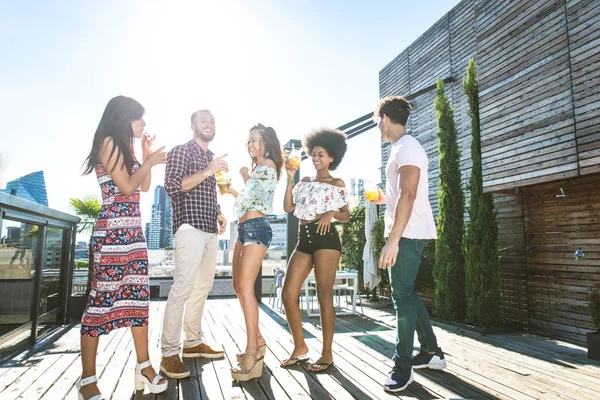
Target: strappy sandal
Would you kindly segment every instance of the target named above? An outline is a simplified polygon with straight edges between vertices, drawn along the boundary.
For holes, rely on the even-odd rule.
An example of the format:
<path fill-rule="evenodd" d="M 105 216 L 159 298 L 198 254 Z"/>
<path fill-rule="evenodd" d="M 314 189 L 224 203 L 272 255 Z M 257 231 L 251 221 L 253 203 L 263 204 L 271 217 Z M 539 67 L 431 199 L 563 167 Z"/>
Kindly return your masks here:
<path fill-rule="evenodd" d="M 253 366 L 249 369 L 243 369 L 240 363 L 237 368 L 231 368 L 232 377 L 234 380 L 242 382 L 248 381 L 252 379 L 260 378 L 262 375 L 264 364 L 264 357 L 259 357 L 259 351 L 257 351 L 250 353 L 245 354 L 244 357 L 251 357 L 255 360 Z"/>
<path fill-rule="evenodd" d="M 88 399 L 84 398 L 80 391 L 81 387 L 97 382 L 97 378 L 95 375 L 86 378 L 82 378 L 78 381 L 77 381 L 75 385 L 77 390 L 78 398 L 80 400 L 105 400 L 105 398 L 100 394 L 94 396 Z"/>
<path fill-rule="evenodd" d="M 266 343 L 262 345 L 257 347 L 257 351 L 258 349 L 260 356 L 258 357 L 264 357 L 266 353 L 267 345 Z M 236 361 L 240 364 L 242 360 L 245 354 L 246 353 L 240 353 L 236 354 Z"/>
<path fill-rule="evenodd" d="M 308 370 L 312 372 L 318 373 L 326 371 L 328 369 L 334 365 L 333 361 L 330 363 L 314 363 L 310 365 L 309 364 Z"/>
<path fill-rule="evenodd" d="M 165 382 L 161 383 L 160 382 L 164 377 L 159 374 L 156 374 L 155 378 L 151 381 L 142 373 L 142 369 L 153 366 L 149 360 L 145 362 L 136 365 L 135 376 L 135 387 L 136 391 L 143 390 L 145 386 L 148 386 L 150 393 L 156 394 L 164 392 L 168 386 L 168 381 L 165 379 Z"/>
<path fill-rule="evenodd" d="M 280 363 L 280 367 L 285 368 L 290 367 L 299 363 L 300 362 L 306 361 L 310 358 L 307 352 L 305 354 L 295 357 L 284 360 Z"/>

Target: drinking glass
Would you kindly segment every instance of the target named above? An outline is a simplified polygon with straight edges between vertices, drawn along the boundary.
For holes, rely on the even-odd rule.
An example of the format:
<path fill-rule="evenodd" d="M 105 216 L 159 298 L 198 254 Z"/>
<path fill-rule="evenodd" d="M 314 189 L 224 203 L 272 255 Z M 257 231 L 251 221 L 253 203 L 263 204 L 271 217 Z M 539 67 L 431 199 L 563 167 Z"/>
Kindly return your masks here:
<path fill-rule="evenodd" d="M 379 198 L 379 194 L 377 186 L 373 181 L 369 180 L 368 179 L 365 185 L 365 199 L 368 201 L 377 201 Z"/>

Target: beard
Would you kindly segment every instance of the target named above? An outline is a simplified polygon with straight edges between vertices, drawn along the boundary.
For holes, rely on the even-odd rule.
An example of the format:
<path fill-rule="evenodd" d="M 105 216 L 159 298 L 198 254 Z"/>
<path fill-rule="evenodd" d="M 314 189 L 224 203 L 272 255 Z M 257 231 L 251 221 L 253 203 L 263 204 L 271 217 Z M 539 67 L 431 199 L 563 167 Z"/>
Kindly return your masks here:
<path fill-rule="evenodd" d="M 206 134 L 199 129 L 196 129 L 194 132 L 196 137 L 206 142 L 211 142 L 214 138 L 215 134 L 214 131 L 212 135 Z"/>

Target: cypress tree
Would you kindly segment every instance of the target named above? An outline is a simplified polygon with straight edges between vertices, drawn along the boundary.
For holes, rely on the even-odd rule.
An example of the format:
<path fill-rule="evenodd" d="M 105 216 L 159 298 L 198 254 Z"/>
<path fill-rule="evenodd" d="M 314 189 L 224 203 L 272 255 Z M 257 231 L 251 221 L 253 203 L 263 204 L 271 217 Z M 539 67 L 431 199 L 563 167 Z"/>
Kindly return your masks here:
<path fill-rule="evenodd" d="M 464 246 L 465 260 L 467 311 L 467 318 L 470 323 L 480 327 L 490 327 L 499 326 L 502 322 L 500 307 L 499 271 L 500 263 L 498 245 L 499 232 L 494 209 L 492 195 L 483 191 L 480 138 L 479 102 L 475 63 L 473 59 L 469 62 L 463 82 L 463 86 L 468 98 L 470 109 L 472 135 L 471 154 L 473 163 L 469 186 L 471 194 L 469 212 L 470 219 L 466 229 L 466 234 Z"/>
<path fill-rule="evenodd" d="M 438 132 L 439 162 L 439 173 L 438 189 L 439 207 L 437 219 L 437 230 L 438 238 L 435 245 L 435 261 L 434 270 L 435 292 L 435 307 L 437 315 L 446 319 L 460 321 L 464 320 L 466 310 L 465 293 L 465 270 L 464 257 L 462 244 L 464 223 L 464 197 L 461 184 L 460 163 L 460 154 L 457 141 L 457 131 L 452 107 L 444 91 L 444 82 L 438 78 L 436 99 L 434 104 L 437 118 Z"/>

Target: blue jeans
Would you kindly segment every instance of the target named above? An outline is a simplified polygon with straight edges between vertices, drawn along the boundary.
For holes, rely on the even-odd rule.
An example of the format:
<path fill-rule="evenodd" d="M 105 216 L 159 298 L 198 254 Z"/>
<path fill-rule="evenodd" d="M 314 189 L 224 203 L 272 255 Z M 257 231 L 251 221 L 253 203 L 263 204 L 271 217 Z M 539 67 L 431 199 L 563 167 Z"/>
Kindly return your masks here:
<path fill-rule="evenodd" d="M 388 271 L 390 280 L 393 302 L 397 318 L 397 332 L 395 352 L 394 356 L 395 366 L 400 372 L 410 371 L 412 367 L 411 360 L 415 329 L 417 332 L 422 351 L 434 352 L 438 349 L 437 340 L 433 331 L 426 307 L 414 289 L 414 282 L 419 269 L 421 252 L 429 240 L 401 238 L 399 245 L 399 251 L 396 262 Z"/>

